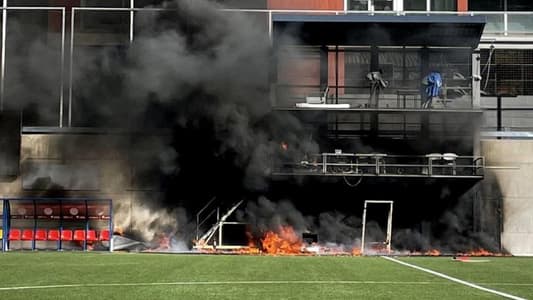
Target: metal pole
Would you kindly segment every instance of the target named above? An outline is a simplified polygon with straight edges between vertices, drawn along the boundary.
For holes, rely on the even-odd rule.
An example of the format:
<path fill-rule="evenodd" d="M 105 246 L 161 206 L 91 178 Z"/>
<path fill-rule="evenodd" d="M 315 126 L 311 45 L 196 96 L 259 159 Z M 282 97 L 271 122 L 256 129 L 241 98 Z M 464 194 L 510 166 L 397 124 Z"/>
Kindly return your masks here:
<path fill-rule="evenodd" d="M 130 0 L 130 9 L 131 7 L 130 14 L 130 26 L 129 37 L 130 45 L 133 41 L 134 37 L 134 16 L 135 0 Z"/>
<path fill-rule="evenodd" d="M 366 221 L 367 203 L 367 201 L 365 201 L 364 206 L 363 216 L 362 223 L 362 230 L 361 247 L 361 255 L 364 255 L 365 241 L 365 237 Z"/>
<path fill-rule="evenodd" d="M 112 252 L 113 252 L 113 235 L 114 231 L 113 220 L 113 204 L 112 199 L 109 199 L 109 230 L 110 234 L 109 245 L 109 251 Z"/>
<path fill-rule="evenodd" d="M 83 240 L 83 250 L 86 251 L 87 251 L 87 233 L 89 229 L 88 211 L 88 205 L 87 200 L 84 200 L 85 206 L 85 226 Z"/>
<path fill-rule="evenodd" d="M 272 22 L 272 11 L 268 11 L 268 23 L 269 21 L 268 27 L 268 31 L 270 40 L 272 41 L 272 33 L 273 29 Z"/>
<path fill-rule="evenodd" d="M 7 23 L 7 0 L 3 0 L 2 15 L 2 45 L 1 52 L 0 75 L 0 111 L 4 111 L 4 101 L 5 81 L 5 73 L 6 63 L 5 59 L 6 51 L 6 45 Z"/>
<path fill-rule="evenodd" d="M 7 241 L 7 229 L 8 231 L 7 224 L 8 216 L 7 201 L 9 200 L 2 200 L 2 212 L 3 216 L 2 221 L 2 227 L 0 227 L 2 230 L 2 235 L 0 236 L 2 239 L 2 252 L 6 251 L 7 244 L 6 239 Z"/>
<path fill-rule="evenodd" d="M 64 97 L 64 69 L 65 47 L 65 43 L 66 23 L 66 12 L 65 7 L 61 8 L 62 19 L 61 28 L 61 47 L 60 70 L 60 91 L 59 124 L 59 128 L 63 127 L 63 119 Z"/>
<path fill-rule="evenodd" d="M 32 250 L 33 252 L 36 248 L 36 244 L 35 235 L 37 228 L 37 221 L 36 212 L 37 208 L 35 200 L 32 201 L 33 205 L 33 226 L 32 243 Z"/>
<path fill-rule="evenodd" d="M 502 131 L 502 97 L 501 95 L 497 95 L 497 130 L 498 132 Z M 498 137 L 499 140 L 502 137 Z"/>
<path fill-rule="evenodd" d="M 336 100 L 335 104 L 338 104 L 339 90 L 339 47 L 337 44 L 335 47 L 335 86 L 336 84 L 335 93 Z"/>
<path fill-rule="evenodd" d="M 387 229 L 387 250 L 390 255 L 391 249 L 392 229 L 392 222 L 393 206 L 393 202 L 391 202 L 389 211 Z"/>
<path fill-rule="evenodd" d="M 71 10 L 71 15 L 70 42 L 70 48 L 69 71 L 69 88 L 68 111 L 68 127 L 71 127 L 72 123 L 72 115 L 73 81 L 73 64 L 74 42 L 74 37 L 75 31 L 74 33 L 75 25 L 74 27 L 76 7 L 72 7 Z"/>
<path fill-rule="evenodd" d="M 220 221 L 220 207 L 217 207 L 216 211 L 217 219 L 217 225 Z M 220 245 L 220 233 L 221 233 L 220 231 L 222 224 L 220 224 L 219 229 L 219 241 L 214 241 L 213 245 L 216 247 L 219 243 Z"/>
<path fill-rule="evenodd" d="M 57 245 L 57 250 L 60 251 L 62 250 L 62 245 L 63 227 L 63 201 L 61 200 L 59 200 L 59 237 Z"/>
<path fill-rule="evenodd" d="M 196 242 L 198 242 L 199 238 L 199 216 L 197 213 L 196 220 Z"/>
<path fill-rule="evenodd" d="M 223 221 L 220 225 L 218 231 L 219 229 L 218 247 L 221 247 L 222 245 L 222 238 L 223 234 L 222 232 L 224 223 Z"/>

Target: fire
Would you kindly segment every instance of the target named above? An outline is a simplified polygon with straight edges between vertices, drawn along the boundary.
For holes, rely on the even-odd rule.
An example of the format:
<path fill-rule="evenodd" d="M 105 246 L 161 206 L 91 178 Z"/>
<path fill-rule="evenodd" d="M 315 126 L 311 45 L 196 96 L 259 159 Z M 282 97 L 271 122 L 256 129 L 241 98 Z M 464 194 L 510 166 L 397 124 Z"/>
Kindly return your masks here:
<path fill-rule="evenodd" d="M 232 252 L 232 253 L 237 254 L 245 254 L 249 255 L 260 254 L 261 252 L 259 248 L 255 247 L 244 247 L 246 248 L 234 249 Z"/>
<path fill-rule="evenodd" d="M 360 256 L 362 255 L 361 250 L 360 248 L 356 247 L 352 249 L 351 254 L 354 256 Z"/>
<path fill-rule="evenodd" d="M 462 254 L 460 255 L 469 256 L 495 256 L 496 254 L 486 250 L 482 248 L 478 248 L 480 249 L 475 249 Z"/>
<path fill-rule="evenodd" d="M 438 250 L 436 249 L 432 249 L 427 251 L 424 253 L 426 256 L 440 256 L 441 254 L 442 253 Z"/>
<path fill-rule="evenodd" d="M 255 244 L 253 236 L 251 232 L 247 230 L 246 232 L 246 236 L 248 240 L 248 243 L 246 247 L 241 248 L 233 250 L 233 253 L 238 254 L 247 254 L 251 255 L 256 254 L 260 254 L 261 252 L 260 250 Z"/>
<path fill-rule="evenodd" d="M 279 228 L 278 233 L 271 231 L 266 232 L 263 239 L 261 240 L 262 246 L 264 253 L 269 254 L 302 254 L 303 243 L 302 239 L 297 235 L 292 227 L 288 226 L 283 226 Z"/>

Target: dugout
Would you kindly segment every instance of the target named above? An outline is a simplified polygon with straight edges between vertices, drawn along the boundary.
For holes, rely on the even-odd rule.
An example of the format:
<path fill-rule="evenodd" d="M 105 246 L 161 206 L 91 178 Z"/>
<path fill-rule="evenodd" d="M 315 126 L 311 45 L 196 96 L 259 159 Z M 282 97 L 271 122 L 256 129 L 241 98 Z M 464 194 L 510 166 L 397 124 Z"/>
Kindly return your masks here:
<path fill-rule="evenodd" d="M 112 200 L 108 199 L 38 198 L 8 198 L 0 200 L 3 207 L 1 211 L 2 217 L 1 230 L 3 234 L 2 239 L 2 251 L 15 250 L 95 250 L 112 251 L 112 234 L 113 230 L 112 209 Z"/>

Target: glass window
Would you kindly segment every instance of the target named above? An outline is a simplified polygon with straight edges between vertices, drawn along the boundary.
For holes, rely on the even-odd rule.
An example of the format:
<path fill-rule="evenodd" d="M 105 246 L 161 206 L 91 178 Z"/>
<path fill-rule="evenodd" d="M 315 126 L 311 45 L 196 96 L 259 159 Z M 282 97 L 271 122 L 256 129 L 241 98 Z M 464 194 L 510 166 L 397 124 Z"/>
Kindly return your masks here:
<path fill-rule="evenodd" d="M 507 10 L 510 11 L 532 11 L 533 9 L 533 1 L 529 0 L 507 0 Z"/>
<path fill-rule="evenodd" d="M 366 0 L 350 0 L 348 9 L 350 10 L 363 11 L 367 11 L 368 9 L 368 1 Z"/>
<path fill-rule="evenodd" d="M 393 8 L 393 0 L 373 0 L 373 2 L 374 10 L 381 11 L 391 11 Z"/>
<path fill-rule="evenodd" d="M 426 9 L 426 0 L 404 0 L 404 10 L 407 11 L 425 11 Z"/>
<path fill-rule="evenodd" d="M 504 0 L 494 0 L 490 1 L 484 0 L 469 0 L 468 5 L 468 9 L 471 11 L 503 11 L 504 9 Z"/>
<path fill-rule="evenodd" d="M 431 11 L 457 11 L 457 0 L 431 0 Z"/>

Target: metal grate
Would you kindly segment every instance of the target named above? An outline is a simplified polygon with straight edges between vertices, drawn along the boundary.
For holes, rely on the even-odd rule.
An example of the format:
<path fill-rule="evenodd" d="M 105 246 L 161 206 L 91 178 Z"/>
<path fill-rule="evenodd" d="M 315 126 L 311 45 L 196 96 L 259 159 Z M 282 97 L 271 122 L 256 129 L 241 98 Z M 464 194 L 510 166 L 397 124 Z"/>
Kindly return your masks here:
<path fill-rule="evenodd" d="M 490 50 L 481 50 L 481 62 L 483 73 L 482 90 L 488 94 L 532 95 L 533 95 L 533 50 L 495 50 L 489 63 Z"/>

